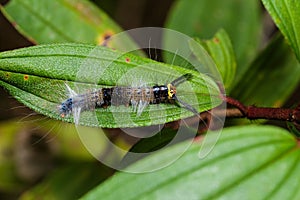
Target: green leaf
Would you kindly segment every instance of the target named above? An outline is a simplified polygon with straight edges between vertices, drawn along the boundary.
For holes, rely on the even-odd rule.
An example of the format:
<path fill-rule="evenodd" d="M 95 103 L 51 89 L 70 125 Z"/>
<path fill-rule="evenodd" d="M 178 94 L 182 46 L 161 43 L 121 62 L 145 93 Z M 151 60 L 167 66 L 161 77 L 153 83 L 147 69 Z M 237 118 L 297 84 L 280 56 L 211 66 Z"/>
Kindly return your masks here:
<path fill-rule="evenodd" d="M 286 39 L 287 39 L 298 59 L 299 62 L 300 60 L 300 22 L 299 24 L 300 16 L 300 12 L 299 14 L 300 6 L 300 2 L 297 0 L 262 0 L 263 4 L 270 14 L 272 18 Z"/>
<path fill-rule="evenodd" d="M 300 72 L 300 68 L 299 63 L 291 51 L 289 46 L 286 43 L 282 36 L 277 35 L 253 62 L 243 78 L 232 91 L 232 96 L 237 98 L 246 105 L 255 104 L 261 106 L 265 106 L 278 107 L 282 106 L 287 99 L 298 85 L 300 80 L 299 76 Z"/>
<path fill-rule="evenodd" d="M 165 84 L 173 80 L 186 73 L 191 73 L 193 78 L 177 87 L 177 94 L 178 98 L 194 107 L 200 112 L 206 111 L 220 104 L 219 90 L 216 84 L 209 78 L 205 75 L 188 70 L 182 68 L 161 63 L 148 59 L 139 57 L 129 54 L 123 54 L 105 47 L 89 45 L 73 44 L 58 44 L 54 45 L 44 45 L 0 53 L 0 84 L 8 90 L 17 99 L 35 111 L 55 119 L 71 122 L 73 122 L 72 116 L 62 118 L 58 112 L 58 105 L 69 96 L 65 84 L 67 84 L 79 94 L 88 93 L 98 88 L 106 87 L 121 86 L 138 86 L 142 84 L 152 85 L 159 84 Z M 194 114 L 185 109 L 172 104 L 149 105 L 139 117 L 131 107 L 121 106 L 111 106 L 106 109 L 97 109 L 81 113 L 80 122 L 81 125 L 101 127 L 129 127 L 144 126 L 168 122 L 191 116 Z"/>
<path fill-rule="evenodd" d="M 43 181 L 21 195 L 20 199 L 24 200 L 29 199 L 77 199 L 80 197 L 93 187 L 101 182 L 106 178 L 112 174 L 112 170 L 106 167 L 102 166 L 97 163 L 70 163 L 67 165 L 59 168 L 50 173 L 48 177 Z"/>
<path fill-rule="evenodd" d="M 2 12 L 6 16 L 19 32 L 35 44 L 50 43 L 73 42 L 96 44 L 102 44 L 105 39 L 112 35 L 122 31 L 120 27 L 105 13 L 87 0 L 56 0 L 46 1 L 24 0 L 11 0 L 8 4 L 3 7 L 0 7 Z M 117 42 L 110 41 L 105 45 L 119 49 L 134 47 L 137 45 L 127 36 L 123 34 L 122 40 L 118 40 Z"/>
<path fill-rule="evenodd" d="M 171 10 L 166 23 L 166 28 L 174 29 L 191 37 L 197 37 L 203 39 L 209 39 L 221 28 L 225 29 L 232 40 L 234 50 L 236 54 L 237 63 L 236 80 L 240 79 L 246 70 L 249 64 L 258 48 L 260 43 L 260 35 L 262 23 L 261 18 L 261 11 L 259 1 L 255 0 L 247 1 L 243 1 L 229 0 L 225 1 L 213 0 L 192 0 L 188 1 L 184 0 L 178 0 Z M 174 45 L 174 40 L 166 34 L 165 39 L 165 46 Z M 167 57 L 168 62 L 172 63 L 174 57 Z M 177 43 L 179 50 L 181 47 L 181 43 Z"/>
<path fill-rule="evenodd" d="M 221 30 L 217 32 L 215 36 L 212 39 L 201 42 L 198 38 L 198 42 L 203 45 L 214 61 L 220 74 L 223 81 L 224 86 L 228 93 L 230 93 L 229 92 L 231 88 L 230 88 L 235 78 L 236 68 L 236 62 L 234 53 L 232 45 L 230 39 L 225 30 L 221 29 Z M 202 55 L 198 55 L 197 47 L 195 46 L 191 46 L 191 49 L 194 54 L 198 59 L 202 59 Z"/>
<path fill-rule="evenodd" d="M 126 199 L 246 199 L 295 199 L 299 198 L 299 188 L 300 152 L 297 146 L 296 140 L 286 131 L 279 128 L 268 126 L 246 126 L 224 129 L 219 140 L 207 157 L 199 159 L 200 144 L 196 142 L 176 161 L 172 164 L 155 172 L 139 174 L 121 173 L 116 174 L 112 178 L 88 193 L 83 199 L 87 200 L 105 197 L 105 199 L 117 199 L 126 196 Z M 131 171 L 144 169 L 148 169 L 162 163 L 182 147 L 186 143 L 182 143 L 163 150 L 156 154 L 146 158 L 129 167 Z"/>

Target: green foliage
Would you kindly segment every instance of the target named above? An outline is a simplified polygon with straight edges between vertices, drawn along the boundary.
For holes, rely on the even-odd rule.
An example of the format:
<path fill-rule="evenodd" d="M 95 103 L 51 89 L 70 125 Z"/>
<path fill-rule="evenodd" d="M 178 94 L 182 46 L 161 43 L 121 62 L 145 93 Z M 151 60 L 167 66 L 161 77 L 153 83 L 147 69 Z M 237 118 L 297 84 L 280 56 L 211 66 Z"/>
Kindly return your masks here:
<path fill-rule="evenodd" d="M 229 37 L 225 30 L 221 30 L 216 33 L 216 35 L 210 40 L 206 40 L 202 43 L 200 39 L 198 39 L 199 43 L 203 45 L 214 61 L 218 70 L 218 72 L 221 76 L 224 86 L 227 92 L 229 93 L 233 83 L 234 83 L 236 71 L 236 62 L 233 48 Z M 191 47 L 191 49 L 196 57 L 199 59 L 203 58 L 200 54 L 198 57 L 198 54 L 197 47 Z"/>
<path fill-rule="evenodd" d="M 253 58 L 259 46 L 262 22 L 261 18 L 259 1 L 255 0 L 245 1 L 228 0 L 224 1 L 214 0 L 192 0 L 188 1 L 184 0 L 179 0 L 172 6 L 172 12 L 169 13 L 167 22 L 166 23 L 166 28 L 174 29 L 190 36 L 205 39 L 211 38 L 219 29 L 223 28 L 231 38 L 236 55 L 237 63 L 236 80 L 241 79 L 247 68 L 249 63 Z M 166 36 L 165 41 L 166 46 L 170 45 L 174 42 Z M 172 57 L 168 59 L 172 62 Z"/>
<path fill-rule="evenodd" d="M 299 22 L 300 18 L 299 13 L 300 6 L 300 2 L 296 0 L 262 0 L 262 2 L 276 24 L 291 46 L 298 60 L 300 60 L 300 30 L 299 32 L 300 26 Z"/>
<path fill-rule="evenodd" d="M 36 112 L 61 121 L 73 122 L 72 116 L 61 118 L 56 107 L 68 96 L 65 83 L 79 93 L 101 87 L 109 87 L 117 85 L 130 85 L 137 77 L 151 84 L 165 84 L 184 74 L 190 73 L 194 78 L 178 87 L 178 97 L 195 107 L 200 112 L 207 111 L 220 105 L 219 89 L 214 79 L 191 69 L 181 62 L 186 58 L 177 59 L 167 54 L 163 55 L 167 64 L 129 54 L 119 53 L 125 49 L 138 46 L 127 36 L 117 43 L 108 41 L 107 47 L 96 47 L 112 34 L 121 32 L 121 28 L 100 9 L 87 0 L 56 0 L 50 1 L 12 0 L 6 5 L 0 7 L 2 12 L 20 33 L 35 44 L 45 44 L 31 47 L 0 53 L 0 85 L 8 90 L 12 96 Z M 287 131 L 280 128 L 265 125 L 255 126 L 247 126 L 224 128 L 217 143 L 198 139 L 174 163 L 151 173 L 136 174 L 119 172 L 109 180 L 102 182 L 113 172 L 90 161 L 91 157 L 73 137 L 59 138 L 65 144 L 61 146 L 59 159 L 65 163 L 36 185 L 24 192 L 21 199 L 75 199 L 86 193 L 83 199 L 115 199 L 119 198 L 136 199 L 299 199 L 299 152 L 298 141 Z M 296 0 L 261 0 L 264 6 L 279 29 L 279 33 L 275 34 L 261 51 L 263 15 L 259 0 L 245 1 L 193 0 L 189 1 L 179 0 L 174 3 L 168 14 L 165 27 L 176 30 L 196 39 L 197 43 L 188 43 L 193 59 L 210 63 L 214 62 L 224 84 L 227 93 L 246 104 L 255 104 L 259 106 L 282 106 L 299 84 L 300 35 L 300 3 Z M 98 109 L 93 112 L 82 112 L 80 125 L 112 128 L 145 126 L 170 122 L 191 116 L 191 112 L 174 105 L 150 105 L 139 118 L 130 107 L 120 106 L 116 108 Z M 14 137 L 19 127 L 0 125 L 0 190 L 18 193 L 26 187 L 12 168 L 16 167 L 12 156 L 2 153 L 13 151 Z M 181 154 L 182 147 L 190 143 L 196 131 L 186 127 L 184 141 L 170 146 L 148 157 L 140 156 L 130 161 L 129 153 L 123 157 L 124 165 L 129 165 L 127 170 L 132 171 L 150 170 L 169 160 L 175 154 Z M 164 128 L 154 136 L 140 140 L 129 151 L 134 152 L 151 152 L 164 147 L 173 139 L 178 131 L 170 128 Z M 95 149 L 90 151 L 111 158 L 110 145 L 96 139 L 91 135 L 103 134 L 102 130 L 85 127 L 84 131 Z M 167 47 L 176 45 L 182 49 L 182 43 L 165 34 L 162 43 Z M 205 158 L 199 159 L 199 151 L 213 146 L 212 150 Z M 63 129 L 64 135 L 72 136 L 77 133 L 73 130 Z M 120 121 L 115 121 L 116 116 L 125 116 Z M 200 43 L 207 52 L 195 45 Z M 96 188 L 87 193 L 87 191 L 99 184 Z"/>
<path fill-rule="evenodd" d="M 243 79 L 236 86 L 232 91 L 232 95 L 244 103 L 249 105 L 254 104 L 262 106 L 279 107 L 283 105 L 286 100 L 287 100 L 298 85 L 300 80 L 299 73 L 300 75 L 300 65 L 295 56 L 281 35 L 277 35 L 270 43 L 257 57 L 252 63 L 250 67 L 247 71 Z"/>
<path fill-rule="evenodd" d="M 3 12 L 11 22 L 16 24 L 17 31 L 19 31 L 32 41 L 36 43 L 46 43 L 69 42 L 83 42 L 95 44 L 101 44 L 101 36 L 110 31 L 114 33 L 122 31 L 104 12 L 87 1 L 77 0 L 68 0 L 40 1 L 28 0 L 24 1 L 14 0 L 8 3 L 5 7 L 1 7 Z"/>
<path fill-rule="evenodd" d="M 21 0 L 12 0 L 3 8 L 0 4 L 0 8 L 4 15 L 9 19 L 12 24 L 15 24 L 15 28 L 30 41 L 36 44 L 71 42 L 94 44 L 100 45 L 104 43 L 105 39 L 110 37 L 115 34 L 121 32 L 122 30 L 107 14 L 90 2 L 86 0 L 53 0 L 49 1 Z M 127 49 L 136 48 L 137 46 L 127 34 L 123 34 L 122 39 L 115 42 L 111 41 L 106 44 L 110 47 L 118 49 Z M 143 53 L 136 51 L 138 55 L 143 56 Z"/>

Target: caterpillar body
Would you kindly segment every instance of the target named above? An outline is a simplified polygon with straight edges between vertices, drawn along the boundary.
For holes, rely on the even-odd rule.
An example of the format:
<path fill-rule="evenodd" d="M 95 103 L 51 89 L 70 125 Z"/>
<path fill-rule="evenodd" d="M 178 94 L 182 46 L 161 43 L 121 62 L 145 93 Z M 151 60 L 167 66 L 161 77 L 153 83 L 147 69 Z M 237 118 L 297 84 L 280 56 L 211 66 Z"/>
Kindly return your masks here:
<path fill-rule="evenodd" d="M 105 108 L 109 106 L 120 106 L 118 105 L 132 106 L 138 117 L 142 113 L 144 108 L 150 104 L 154 104 L 167 103 L 176 104 L 185 108 L 196 114 L 199 114 L 194 108 L 184 102 L 179 100 L 176 95 L 176 87 L 183 82 L 192 78 L 192 74 L 186 74 L 165 85 L 159 85 L 140 87 L 121 87 L 101 88 L 96 90 L 92 92 L 88 92 L 83 94 L 78 94 L 74 91 L 67 85 L 66 86 L 69 92 L 69 98 L 62 102 L 59 106 L 59 113 L 62 118 L 72 113 L 74 116 L 75 124 L 78 124 L 79 116 L 81 111 L 92 110 L 96 108 Z"/>

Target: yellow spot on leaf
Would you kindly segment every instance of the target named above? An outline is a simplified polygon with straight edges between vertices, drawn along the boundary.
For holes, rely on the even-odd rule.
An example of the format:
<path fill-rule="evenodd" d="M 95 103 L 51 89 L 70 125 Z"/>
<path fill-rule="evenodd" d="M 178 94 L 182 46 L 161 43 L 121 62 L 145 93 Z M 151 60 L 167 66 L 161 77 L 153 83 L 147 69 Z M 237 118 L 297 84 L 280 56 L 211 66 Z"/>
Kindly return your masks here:
<path fill-rule="evenodd" d="M 218 38 L 213 38 L 213 42 L 217 44 L 220 42 Z"/>
<path fill-rule="evenodd" d="M 109 44 L 111 36 L 112 36 L 116 33 L 112 32 L 114 31 L 108 30 L 106 31 L 102 34 L 98 36 L 97 40 L 97 44 L 99 45 L 106 46 L 110 47 Z"/>

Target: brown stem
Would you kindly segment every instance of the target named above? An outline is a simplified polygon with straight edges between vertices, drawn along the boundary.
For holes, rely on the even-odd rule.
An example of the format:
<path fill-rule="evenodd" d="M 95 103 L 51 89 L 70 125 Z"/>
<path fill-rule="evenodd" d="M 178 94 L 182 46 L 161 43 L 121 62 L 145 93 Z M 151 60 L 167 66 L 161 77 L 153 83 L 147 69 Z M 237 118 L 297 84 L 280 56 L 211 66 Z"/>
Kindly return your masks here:
<path fill-rule="evenodd" d="M 249 119 L 260 119 L 277 120 L 295 122 L 293 123 L 299 124 L 300 122 L 300 103 L 295 109 L 279 108 L 268 108 L 264 107 L 246 106 L 237 100 L 230 97 L 223 97 L 223 99 L 226 103 L 231 105 L 235 107 L 240 110 L 243 115 L 243 116 L 240 117 L 245 117 Z"/>
<path fill-rule="evenodd" d="M 237 100 L 230 97 L 224 96 L 222 97 L 223 99 L 226 103 L 231 105 L 237 108 L 245 115 L 247 115 L 247 107 Z"/>
<path fill-rule="evenodd" d="M 261 108 L 253 106 L 248 106 L 247 109 L 247 116 L 245 116 L 249 119 L 267 119 L 274 120 L 289 121 L 293 121 L 293 111 L 292 109 L 276 108 L 267 108 L 261 107 Z"/>
<path fill-rule="evenodd" d="M 201 126 L 198 131 L 200 133 L 207 131 L 209 125 L 214 120 L 210 120 L 214 117 L 238 118 L 258 119 L 277 120 L 293 122 L 296 128 L 300 130 L 300 103 L 295 109 L 279 108 L 268 108 L 264 107 L 246 106 L 237 100 L 231 97 L 221 96 L 223 101 L 236 108 L 230 108 L 222 109 L 218 107 L 213 109 L 213 111 L 209 111 L 200 113 L 200 119 L 203 123 L 205 127 Z M 190 125 L 192 124 L 199 123 L 199 117 L 193 116 L 195 117 L 190 118 L 186 123 Z M 213 112 L 213 117 L 212 115 Z"/>

